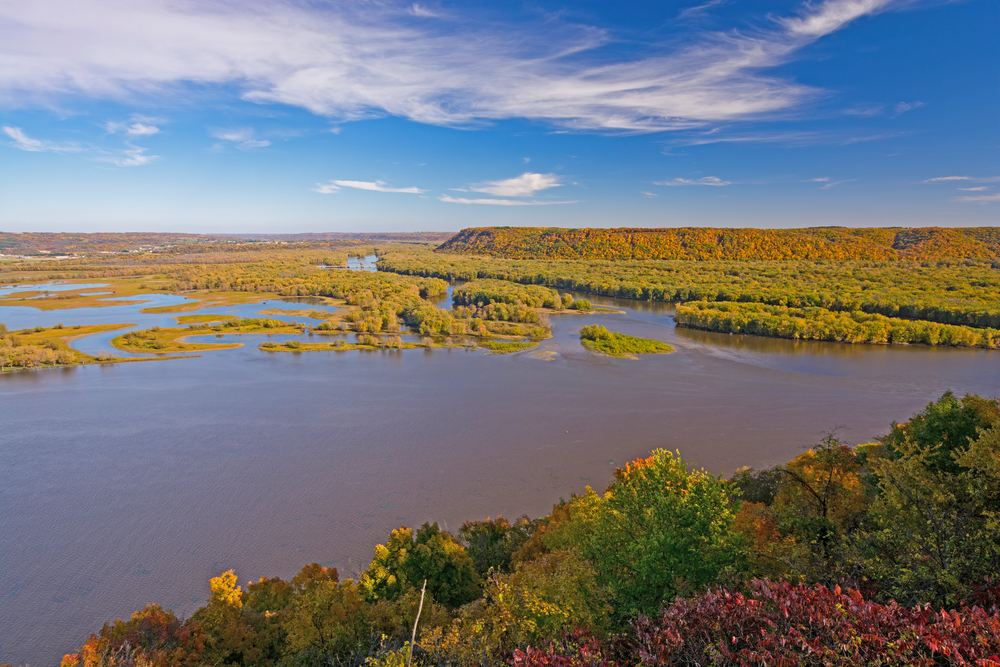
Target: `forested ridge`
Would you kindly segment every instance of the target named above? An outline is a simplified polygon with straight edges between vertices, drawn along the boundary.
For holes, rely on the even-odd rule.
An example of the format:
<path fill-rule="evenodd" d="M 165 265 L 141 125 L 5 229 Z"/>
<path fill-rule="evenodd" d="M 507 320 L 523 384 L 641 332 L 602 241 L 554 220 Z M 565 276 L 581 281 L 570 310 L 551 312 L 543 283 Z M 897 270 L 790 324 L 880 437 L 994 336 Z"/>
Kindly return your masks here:
<path fill-rule="evenodd" d="M 439 251 L 513 259 L 594 259 L 617 260 L 667 259 L 688 260 L 765 260 L 820 259 L 883 261 L 907 258 L 929 260 L 960 258 L 990 259 L 1000 257 L 1000 227 L 966 228 L 862 228 L 828 227 L 792 229 L 711 228 L 675 228 L 653 229 L 626 228 L 604 229 L 571 229 L 515 227 L 465 228 L 439 247 Z"/>
<path fill-rule="evenodd" d="M 764 470 L 741 469 L 728 480 L 691 468 L 679 455 L 658 450 L 619 469 L 603 494 L 587 488 L 541 518 L 469 520 L 453 535 L 434 524 L 394 529 L 357 580 L 342 579 L 336 569 L 310 564 L 288 581 L 274 576 L 240 586 L 233 570 L 210 579 L 210 600 L 186 620 L 153 603 L 124 620 L 111 621 L 62 662 L 63 667 L 205 665 L 304 666 L 308 665 L 439 666 L 611 667 L 617 665 L 972 665 L 992 667 L 1000 663 L 1000 525 L 1000 400 L 948 393 L 876 441 L 850 447 L 831 434 L 787 464 Z"/>

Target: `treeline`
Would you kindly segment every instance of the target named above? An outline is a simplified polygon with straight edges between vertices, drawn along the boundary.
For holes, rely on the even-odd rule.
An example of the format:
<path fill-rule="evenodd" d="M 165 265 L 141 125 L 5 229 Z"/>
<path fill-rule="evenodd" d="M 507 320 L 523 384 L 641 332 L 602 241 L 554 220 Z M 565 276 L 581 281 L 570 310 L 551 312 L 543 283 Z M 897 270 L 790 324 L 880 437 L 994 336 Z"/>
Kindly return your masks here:
<path fill-rule="evenodd" d="M 913 258 L 932 260 L 951 258 L 1000 258 L 1000 228 L 858 228 L 830 227 L 795 229 L 689 228 L 654 229 L 617 228 L 613 229 L 571 229 L 515 227 L 465 228 L 439 247 L 439 251 L 514 259 L 589 259 L 622 260 L 674 259 L 685 260 L 856 260 L 879 261 Z"/>
<path fill-rule="evenodd" d="M 405 665 L 547 666 L 824 664 L 993 665 L 1000 660 L 1000 542 L 996 541 L 1000 494 L 1000 400 L 947 394 L 876 442 L 849 448 L 832 436 L 785 465 L 761 471 L 743 469 L 727 481 L 688 467 L 680 457 L 661 450 L 618 469 L 603 495 L 591 490 L 560 503 L 543 519 L 469 521 L 454 536 L 434 525 L 394 530 L 357 581 L 340 579 L 336 569 L 308 564 L 291 581 L 265 577 L 243 589 L 232 570 L 212 579 L 210 601 L 184 622 L 156 604 L 104 627 L 75 654 L 66 656 L 62 666 L 133 665 Z"/>
<path fill-rule="evenodd" d="M 715 332 L 747 334 L 783 338 L 857 343 L 894 344 L 919 344 L 990 348 L 1000 348 L 1000 330 L 989 328 L 983 329 L 893 318 L 860 312 L 835 312 L 822 308 L 793 308 L 750 303 L 710 302 L 701 301 L 678 305 L 674 317 L 679 325 Z"/>
<path fill-rule="evenodd" d="M 794 308 L 820 308 L 837 313 L 863 313 L 967 327 L 1000 329 L 1000 264 L 970 260 L 929 262 L 925 261 L 871 262 L 794 261 L 771 262 L 689 261 L 507 260 L 395 250 L 384 255 L 379 265 L 381 269 L 409 275 L 434 276 L 450 279 L 498 279 L 620 298 L 678 303 L 697 301 L 753 303 Z"/>

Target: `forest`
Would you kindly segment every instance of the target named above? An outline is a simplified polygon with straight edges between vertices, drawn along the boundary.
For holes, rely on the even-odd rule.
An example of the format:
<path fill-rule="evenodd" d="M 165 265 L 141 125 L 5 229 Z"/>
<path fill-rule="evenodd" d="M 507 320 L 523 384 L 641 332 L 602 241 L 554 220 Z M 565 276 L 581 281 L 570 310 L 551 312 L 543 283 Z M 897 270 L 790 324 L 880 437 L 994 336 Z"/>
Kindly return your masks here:
<path fill-rule="evenodd" d="M 241 587 L 233 570 L 210 579 L 210 600 L 186 620 L 154 603 L 104 627 L 62 661 L 63 667 L 110 665 L 253 665 L 452 666 L 609 667 L 615 665 L 995 665 L 1000 663 L 1000 524 L 1000 399 L 947 393 L 876 441 L 850 446 L 832 434 L 786 464 L 763 470 L 742 469 L 727 480 L 690 467 L 679 454 L 658 450 L 619 469 L 603 493 L 587 487 L 540 518 L 469 520 L 454 535 L 431 523 L 392 531 L 357 580 L 342 579 L 336 569 L 310 563 L 288 580 L 266 577 Z"/>
<path fill-rule="evenodd" d="M 1000 256 L 1000 229 L 993 227 L 971 228 L 868 228 L 826 227 L 796 229 L 705 228 L 633 229 L 570 229 L 515 227 L 466 228 L 438 247 L 440 251 L 509 259 L 696 260 L 829 260 L 890 261 L 904 258 L 930 260 L 963 258 L 990 259 Z"/>
<path fill-rule="evenodd" d="M 889 317 L 898 324 L 898 339 L 854 335 L 834 336 L 827 332 L 812 338 L 850 342 L 919 342 L 927 344 L 992 347 L 990 330 L 1000 329 L 1000 260 L 955 259 L 934 261 L 786 260 L 779 261 L 583 260 L 502 259 L 461 255 L 409 248 L 386 249 L 379 262 L 380 269 L 408 275 L 431 276 L 453 280 L 501 280 L 618 298 L 684 304 L 692 302 L 726 302 L 749 319 L 740 332 L 779 336 L 778 331 L 796 331 L 793 309 L 809 309 L 816 317 L 844 322 L 853 320 L 882 321 Z M 775 317 L 784 320 L 780 328 L 773 324 Z M 768 308 L 739 304 L 759 304 Z"/>

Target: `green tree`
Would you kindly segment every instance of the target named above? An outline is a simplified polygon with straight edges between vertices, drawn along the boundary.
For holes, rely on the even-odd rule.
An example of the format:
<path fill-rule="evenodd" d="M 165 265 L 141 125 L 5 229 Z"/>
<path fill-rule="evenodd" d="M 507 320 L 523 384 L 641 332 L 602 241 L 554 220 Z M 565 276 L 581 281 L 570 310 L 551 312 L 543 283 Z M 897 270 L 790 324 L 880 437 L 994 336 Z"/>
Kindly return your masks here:
<path fill-rule="evenodd" d="M 458 532 L 458 540 L 463 545 L 475 564 L 478 575 L 485 578 L 491 568 L 505 572 L 510 571 L 513 554 L 525 543 L 537 527 L 538 523 L 523 515 L 512 524 L 499 515 L 497 518 L 478 521 L 466 521 Z"/>
<path fill-rule="evenodd" d="M 927 460 L 927 464 L 948 473 L 956 473 L 960 467 L 952 453 L 966 449 L 971 441 L 976 438 L 980 429 L 988 429 L 1000 423 L 1000 398 L 989 399 L 967 394 L 960 400 L 949 390 L 938 400 L 931 403 L 922 411 L 903 424 L 894 423 L 889 434 L 880 440 L 891 458 L 900 454 L 901 450 L 909 450 L 912 445 L 925 449 L 939 445 L 932 458 Z"/>
<path fill-rule="evenodd" d="M 703 471 L 688 470 L 683 459 L 661 449 L 616 471 L 614 481 L 598 505 L 590 539 L 584 543 L 584 554 L 594 565 L 602 582 L 611 587 L 617 612 L 627 615 L 656 613 L 660 606 L 685 588 L 709 585 L 715 581 L 721 569 L 735 562 L 742 548 L 742 540 L 729 531 L 735 515 L 725 483 Z"/>
<path fill-rule="evenodd" d="M 360 585 L 369 600 L 395 599 L 411 587 L 419 587 L 427 579 L 427 592 L 438 602 L 452 609 L 470 602 L 480 595 L 482 583 L 472 559 L 452 535 L 433 524 L 426 523 L 415 532 L 405 527 L 392 531 L 388 545 L 376 545 L 375 556 L 368 570 L 362 575 Z"/>
<path fill-rule="evenodd" d="M 369 635 L 364 612 L 365 602 L 361 590 L 350 580 L 339 582 L 338 570 L 313 563 L 304 567 L 290 582 L 295 591 L 284 625 L 288 637 L 287 651 L 292 654 L 306 653 L 319 661 L 320 657 L 342 657 L 356 650 Z"/>
<path fill-rule="evenodd" d="M 870 578 L 879 582 L 888 595 L 908 604 L 926 602 L 949 607 L 966 600 L 987 577 L 995 578 L 1000 569 L 1000 483 L 1000 424 L 988 430 L 980 429 L 976 438 L 963 447 L 948 441 L 924 445 L 909 439 L 894 440 L 891 456 L 873 459 L 870 464 L 877 477 L 879 493 L 871 508 L 869 526 L 858 536 L 863 564 Z M 949 449 L 950 463 L 944 465 L 942 451 Z"/>

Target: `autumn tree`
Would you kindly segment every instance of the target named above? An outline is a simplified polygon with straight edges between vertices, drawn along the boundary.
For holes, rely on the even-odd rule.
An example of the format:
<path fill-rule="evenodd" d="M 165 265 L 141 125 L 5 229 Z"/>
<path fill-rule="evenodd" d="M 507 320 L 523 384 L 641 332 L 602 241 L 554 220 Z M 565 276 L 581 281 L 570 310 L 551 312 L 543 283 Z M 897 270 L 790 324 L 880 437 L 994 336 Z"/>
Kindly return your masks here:
<path fill-rule="evenodd" d="M 374 558 L 368 570 L 362 574 L 360 585 L 369 600 L 394 599 L 411 587 L 420 587 L 426 579 L 428 593 L 438 602 L 450 608 L 458 607 L 477 598 L 481 591 L 481 580 L 472 559 L 450 533 L 441 530 L 438 525 L 426 523 L 415 532 L 407 527 L 394 530 L 387 545 L 377 545 Z"/>
<path fill-rule="evenodd" d="M 618 611 L 630 615 L 637 613 L 652 614 L 686 587 L 699 587 L 713 583 L 722 568 L 734 563 L 742 548 L 742 540 L 729 531 L 735 514 L 724 482 L 703 471 L 689 470 L 681 457 L 661 449 L 645 459 L 639 459 L 616 470 L 614 481 L 596 508 L 594 524 L 588 540 L 583 545 L 583 554 L 594 564 L 601 582 L 611 587 Z"/>

